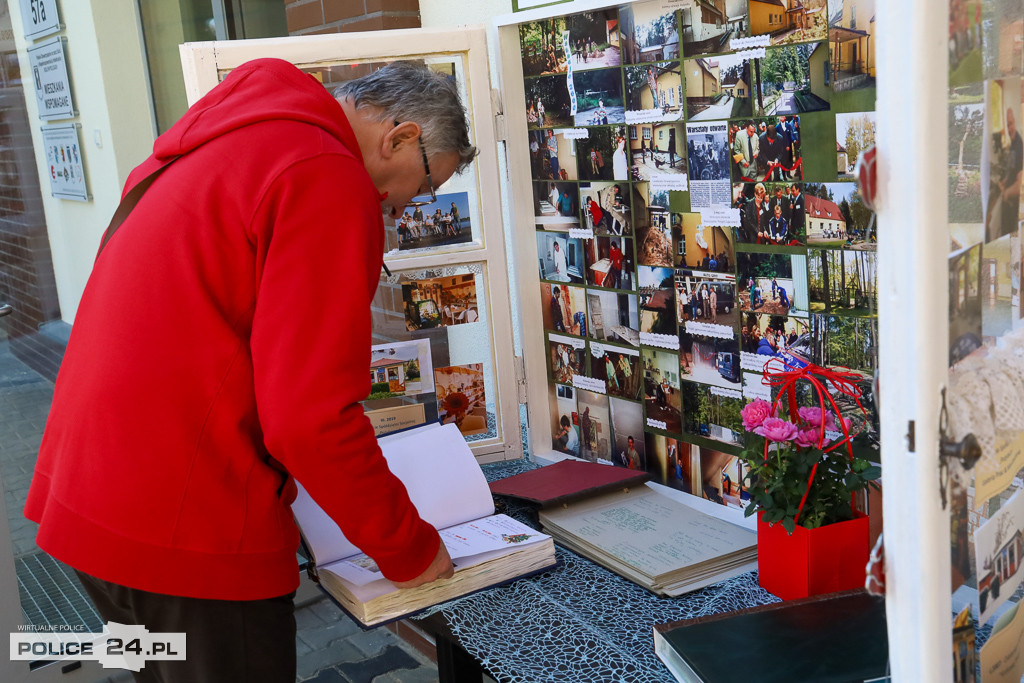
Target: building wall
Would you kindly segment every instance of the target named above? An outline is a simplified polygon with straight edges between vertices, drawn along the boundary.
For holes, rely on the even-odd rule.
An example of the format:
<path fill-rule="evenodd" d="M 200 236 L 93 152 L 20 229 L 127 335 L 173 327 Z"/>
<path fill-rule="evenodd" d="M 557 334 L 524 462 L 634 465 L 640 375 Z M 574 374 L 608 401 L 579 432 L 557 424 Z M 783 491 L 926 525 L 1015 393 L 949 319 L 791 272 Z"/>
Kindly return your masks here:
<path fill-rule="evenodd" d="M 419 0 L 284 0 L 289 35 L 307 35 L 342 32 L 352 32 L 421 27 Z"/>
<path fill-rule="evenodd" d="M 749 5 L 750 29 L 752 35 L 769 33 L 784 28 L 786 19 L 785 8 L 778 5 L 751 0 Z"/>
<path fill-rule="evenodd" d="M 827 72 L 830 67 L 826 57 L 829 52 L 822 46 L 814 51 L 809 60 L 810 80 L 810 89 L 813 94 L 828 102 L 831 98 L 831 89 L 826 83 L 826 78 Z"/>

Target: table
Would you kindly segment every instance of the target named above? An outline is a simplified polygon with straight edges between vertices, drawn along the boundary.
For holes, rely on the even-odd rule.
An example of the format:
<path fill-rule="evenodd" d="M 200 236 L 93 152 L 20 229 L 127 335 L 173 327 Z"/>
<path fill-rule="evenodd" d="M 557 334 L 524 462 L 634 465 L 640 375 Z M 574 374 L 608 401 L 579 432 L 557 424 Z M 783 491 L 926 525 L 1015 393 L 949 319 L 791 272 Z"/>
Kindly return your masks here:
<path fill-rule="evenodd" d="M 654 654 L 652 632 L 654 624 L 723 612 L 779 600 L 758 586 L 753 572 L 677 598 L 662 598 L 569 551 L 556 547 L 561 566 L 543 574 L 447 603 L 414 620 L 417 626 L 435 636 L 440 680 L 444 683 L 478 683 L 484 671 L 500 683 L 673 683 L 674 679 Z M 521 461 L 483 466 L 489 480 L 499 479 L 537 466 Z M 509 505 L 503 512 L 526 522 L 530 516 L 529 507 Z"/>

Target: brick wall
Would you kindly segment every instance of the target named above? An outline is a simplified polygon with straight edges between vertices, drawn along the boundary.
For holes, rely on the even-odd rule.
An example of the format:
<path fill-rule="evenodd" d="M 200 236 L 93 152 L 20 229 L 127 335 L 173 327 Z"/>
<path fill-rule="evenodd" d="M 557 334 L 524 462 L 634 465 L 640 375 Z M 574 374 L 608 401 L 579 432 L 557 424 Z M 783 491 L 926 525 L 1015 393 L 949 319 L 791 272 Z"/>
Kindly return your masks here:
<path fill-rule="evenodd" d="M 419 0 L 286 0 L 286 13 L 289 35 L 304 35 L 339 32 L 351 32 L 420 27 Z"/>

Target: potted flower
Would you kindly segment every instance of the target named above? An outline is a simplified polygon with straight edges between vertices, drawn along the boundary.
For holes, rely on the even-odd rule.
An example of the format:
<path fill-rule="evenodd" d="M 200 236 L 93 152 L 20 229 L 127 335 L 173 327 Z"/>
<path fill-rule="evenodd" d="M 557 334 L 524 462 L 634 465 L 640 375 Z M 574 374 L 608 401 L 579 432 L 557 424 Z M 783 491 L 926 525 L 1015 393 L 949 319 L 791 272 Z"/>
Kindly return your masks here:
<path fill-rule="evenodd" d="M 831 383 L 834 391 L 851 397 L 860 406 L 855 374 L 812 366 L 778 371 L 765 367 L 765 383 L 781 388 L 774 404 L 758 399 L 747 404 L 741 412 L 747 445 L 741 456 L 748 466 L 747 480 L 751 499 L 745 514 L 758 514 L 758 565 L 760 585 L 784 600 L 863 586 L 870 548 L 868 518 L 854 506 L 857 494 L 875 484 L 881 469 L 852 453 L 851 420 L 838 416 L 839 410 L 827 387 Z M 808 381 L 817 392 L 819 407 L 797 407 L 794 388 L 799 380 Z"/>

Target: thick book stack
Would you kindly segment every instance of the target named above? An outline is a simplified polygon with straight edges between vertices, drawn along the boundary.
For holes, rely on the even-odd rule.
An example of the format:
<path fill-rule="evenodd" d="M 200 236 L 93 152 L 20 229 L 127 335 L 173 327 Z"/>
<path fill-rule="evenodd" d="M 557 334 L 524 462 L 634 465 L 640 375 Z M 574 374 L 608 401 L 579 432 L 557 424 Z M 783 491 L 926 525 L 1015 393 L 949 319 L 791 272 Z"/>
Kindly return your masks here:
<path fill-rule="evenodd" d="M 378 439 L 390 469 L 405 485 L 422 518 L 438 528 L 455 566 L 455 576 L 411 589 L 399 590 L 381 574 L 373 561 L 352 544 L 299 483 L 299 494 L 292 511 L 315 566 L 312 572 L 321 585 L 348 613 L 365 626 L 373 626 L 408 616 L 433 605 L 551 568 L 557 563 L 551 538 L 505 515 L 495 515 L 493 500 L 482 472 L 456 425 L 432 424 Z"/>

